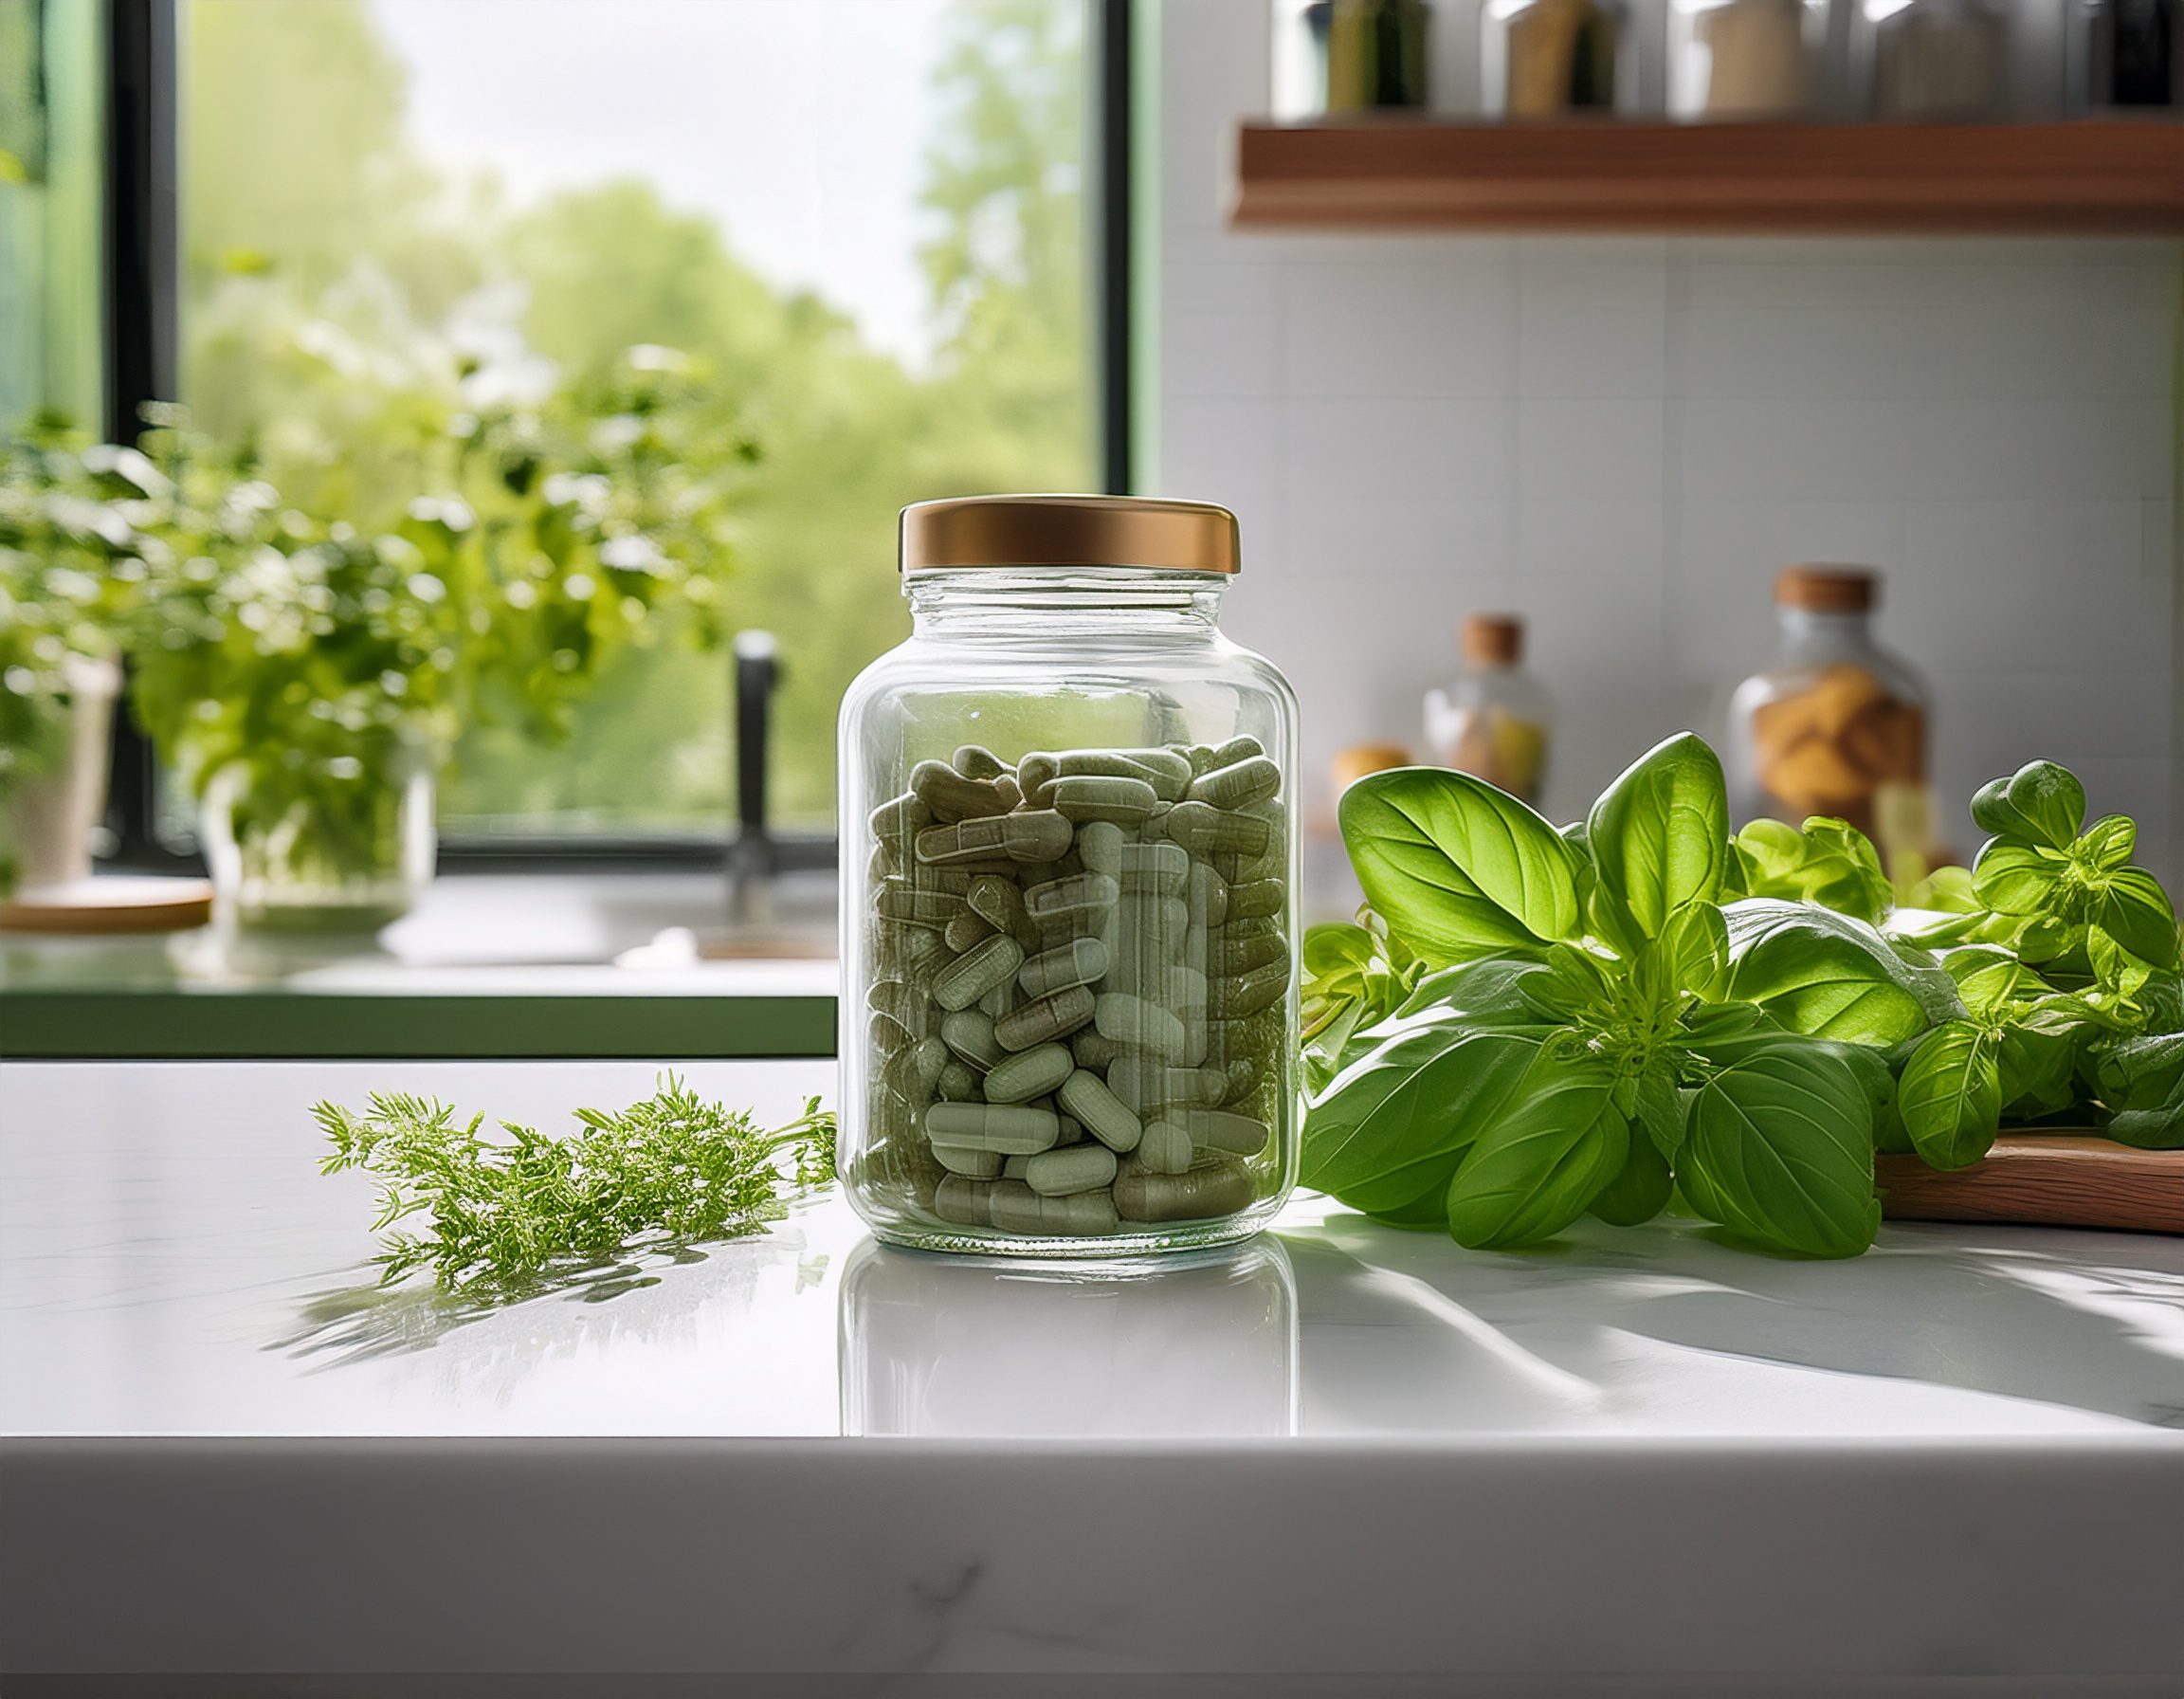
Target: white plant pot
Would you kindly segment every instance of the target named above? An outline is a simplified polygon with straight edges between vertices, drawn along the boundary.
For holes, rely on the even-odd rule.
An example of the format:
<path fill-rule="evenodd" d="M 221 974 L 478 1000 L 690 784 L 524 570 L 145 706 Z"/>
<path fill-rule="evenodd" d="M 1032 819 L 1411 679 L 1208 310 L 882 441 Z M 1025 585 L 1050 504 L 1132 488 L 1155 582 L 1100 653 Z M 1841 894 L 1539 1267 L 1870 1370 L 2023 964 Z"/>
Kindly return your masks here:
<path fill-rule="evenodd" d="M 110 736 L 114 711 L 121 687 L 121 668 L 112 661 L 72 656 L 66 666 L 70 703 L 63 758 L 52 770 L 21 782 L 6 799 L 9 833 L 18 864 L 18 887 L 26 891 L 64 885 L 89 877 L 92 867 L 92 837 L 105 811 L 110 764 Z"/>

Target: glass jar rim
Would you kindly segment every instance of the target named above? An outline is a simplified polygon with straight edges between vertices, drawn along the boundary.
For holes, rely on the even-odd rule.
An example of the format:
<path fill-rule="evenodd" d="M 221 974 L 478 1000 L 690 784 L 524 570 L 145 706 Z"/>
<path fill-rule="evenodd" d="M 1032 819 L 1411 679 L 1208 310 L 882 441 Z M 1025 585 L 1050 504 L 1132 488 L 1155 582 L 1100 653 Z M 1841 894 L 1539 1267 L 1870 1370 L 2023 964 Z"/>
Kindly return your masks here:
<path fill-rule="evenodd" d="M 1233 512 L 1211 503 L 1147 498 L 1048 494 L 967 497 L 915 503 L 901 510 L 899 568 L 905 576 L 928 572 L 992 568 L 1015 571 L 1109 569 L 1232 575 L 1240 570 L 1239 526 Z"/>

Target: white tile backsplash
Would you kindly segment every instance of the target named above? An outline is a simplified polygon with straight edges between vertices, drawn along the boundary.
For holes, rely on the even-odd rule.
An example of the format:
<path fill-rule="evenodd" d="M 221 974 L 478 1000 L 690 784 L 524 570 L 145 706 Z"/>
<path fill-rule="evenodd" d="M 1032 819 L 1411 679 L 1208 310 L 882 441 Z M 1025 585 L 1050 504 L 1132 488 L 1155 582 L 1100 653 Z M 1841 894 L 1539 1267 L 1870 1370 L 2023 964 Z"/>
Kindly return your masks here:
<path fill-rule="evenodd" d="M 1454 623 L 1467 611 L 1516 610 L 1530 620 L 1534 663 L 1559 701 L 1549 812 L 1566 818 L 1648 743 L 1685 724 L 1704 728 L 1726 685 L 1774 652 L 1773 575 L 1796 560 L 1862 561 L 1885 574 L 1880 635 L 1933 682 L 1935 774 L 1957 838 L 1973 837 L 1962 806 L 1977 782 L 2041 754 L 2077 767 L 2097 809 L 2139 819 L 2142 857 L 2173 878 L 2178 732 L 2175 396 L 2180 268 L 2176 245 L 2155 240 L 1601 238 L 1245 235 L 1224 228 L 1234 122 L 1267 110 L 1266 0 L 1185 0 L 1163 7 L 1160 490 L 1231 503 L 1243 519 L 1247 562 L 1224 623 L 1285 668 L 1303 701 L 1310 802 L 1322 805 L 1333 754 L 1363 740 L 1421 745 L 1420 697 L 1452 668 Z M 1442 42 L 1435 70 L 1473 76 L 1469 40 Z M 1435 27 L 1475 28 L 1473 0 L 1442 0 Z"/>

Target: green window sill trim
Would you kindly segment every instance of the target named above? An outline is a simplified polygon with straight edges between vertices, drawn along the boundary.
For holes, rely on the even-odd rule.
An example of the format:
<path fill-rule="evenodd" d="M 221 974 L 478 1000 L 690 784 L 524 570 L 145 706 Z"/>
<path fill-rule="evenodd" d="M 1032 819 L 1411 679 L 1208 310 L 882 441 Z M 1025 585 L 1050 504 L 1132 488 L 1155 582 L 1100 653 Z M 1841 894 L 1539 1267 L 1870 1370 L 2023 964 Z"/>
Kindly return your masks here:
<path fill-rule="evenodd" d="M 0 1059 L 660 1059 L 828 1058 L 835 1053 L 835 998 L 822 996 L 348 993 L 275 990 L 167 989 L 135 990 L 0 989 Z"/>

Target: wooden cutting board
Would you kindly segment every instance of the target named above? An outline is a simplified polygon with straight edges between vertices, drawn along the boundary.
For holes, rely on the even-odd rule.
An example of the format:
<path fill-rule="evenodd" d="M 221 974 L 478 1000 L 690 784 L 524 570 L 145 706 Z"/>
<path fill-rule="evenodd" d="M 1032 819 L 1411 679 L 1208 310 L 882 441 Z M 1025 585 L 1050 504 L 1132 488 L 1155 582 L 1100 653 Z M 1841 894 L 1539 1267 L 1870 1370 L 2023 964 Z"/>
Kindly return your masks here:
<path fill-rule="evenodd" d="M 0 900 L 0 932 L 72 935 L 157 934 L 205 925 L 210 919 L 213 898 L 212 883 L 203 879 L 150 876 L 104 875 L 56 886 L 25 888 L 10 901 Z"/>
<path fill-rule="evenodd" d="M 1928 1167 L 1915 1155 L 1880 1155 L 1876 1166 L 1884 1216 L 1893 1219 L 2037 1224 L 2115 1229 L 2184 1234 L 2184 1150 L 2142 1151 L 2092 1134 L 2026 1133 L 2002 1135 L 1983 1160 L 1966 1169 L 1942 1173 Z"/>

